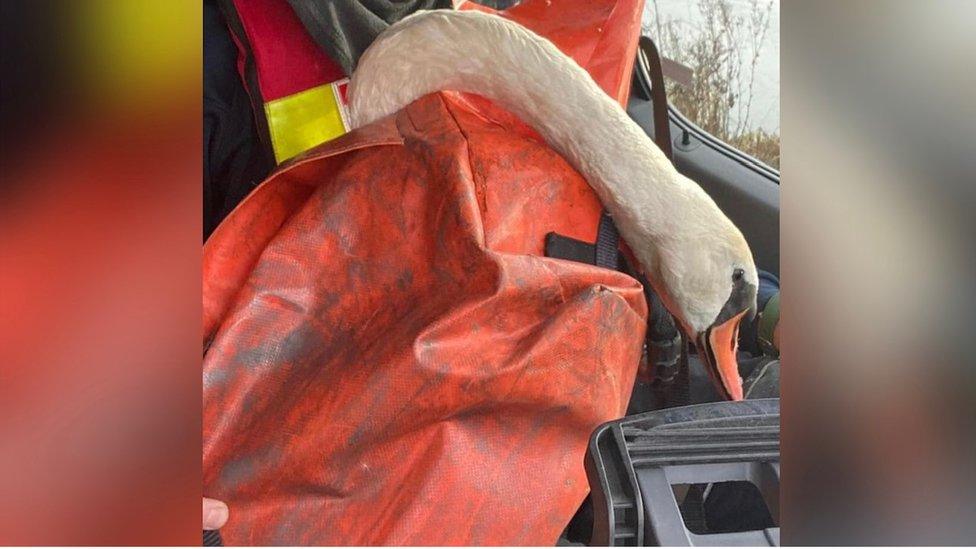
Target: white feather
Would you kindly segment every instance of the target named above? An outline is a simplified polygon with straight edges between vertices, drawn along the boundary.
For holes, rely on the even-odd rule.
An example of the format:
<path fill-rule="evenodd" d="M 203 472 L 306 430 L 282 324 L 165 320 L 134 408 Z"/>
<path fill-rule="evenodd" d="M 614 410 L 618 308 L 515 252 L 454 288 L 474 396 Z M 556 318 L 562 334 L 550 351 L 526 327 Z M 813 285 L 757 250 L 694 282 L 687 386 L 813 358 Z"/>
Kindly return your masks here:
<path fill-rule="evenodd" d="M 759 284 L 749 247 L 740 232 L 697 184 L 678 173 L 663 153 L 618 104 L 599 88 L 586 71 L 545 39 L 504 18 L 473 11 L 419 11 L 388 28 L 363 55 L 349 85 L 352 127 L 362 126 L 394 113 L 425 94 L 446 89 L 475 93 L 497 102 L 537 130 L 549 144 L 585 177 L 615 221 L 622 236 L 673 312 L 697 333 L 709 327 L 731 293 L 733 269 L 743 268 L 747 282 Z"/>

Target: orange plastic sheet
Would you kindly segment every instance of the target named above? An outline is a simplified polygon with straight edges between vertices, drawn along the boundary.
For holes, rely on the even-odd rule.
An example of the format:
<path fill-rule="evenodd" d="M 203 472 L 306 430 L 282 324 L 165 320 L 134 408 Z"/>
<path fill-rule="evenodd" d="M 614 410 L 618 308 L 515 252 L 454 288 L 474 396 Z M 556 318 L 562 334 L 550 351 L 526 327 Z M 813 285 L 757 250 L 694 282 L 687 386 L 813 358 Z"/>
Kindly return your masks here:
<path fill-rule="evenodd" d="M 587 440 L 594 426 L 624 414 L 636 372 L 646 323 L 646 307 L 640 284 L 623 273 L 541 256 L 548 231 L 593 241 L 601 207 L 585 180 L 532 133 L 487 103 L 451 94 L 430 94 L 393 116 L 310 150 L 271 176 L 221 224 L 204 247 L 203 391 L 204 494 L 227 501 L 232 515 L 222 533 L 227 544 L 553 544 L 588 492 L 582 461 Z M 641 1 L 527 3 L 506 14 L 545 34 L 552 32 L 561 48 L 608 75 L 601 85 L 612 94 L 629 84 Z M 611 51 L 629 52 L 626 58 L 604 58 Z"/>

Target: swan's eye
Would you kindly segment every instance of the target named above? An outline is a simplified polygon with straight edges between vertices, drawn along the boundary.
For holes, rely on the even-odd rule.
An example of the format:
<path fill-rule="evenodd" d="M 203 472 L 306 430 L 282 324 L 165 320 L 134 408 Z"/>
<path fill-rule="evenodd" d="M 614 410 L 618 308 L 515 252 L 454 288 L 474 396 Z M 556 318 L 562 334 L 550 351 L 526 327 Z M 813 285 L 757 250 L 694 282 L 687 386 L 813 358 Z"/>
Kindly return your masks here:
<path fill-rule="evenodd" d="M 743 269 L 736 268 L 733 272 L 732 279 L 735 283 L 736 282 L 740 281 L 744 275 L 744 273 Z"/>

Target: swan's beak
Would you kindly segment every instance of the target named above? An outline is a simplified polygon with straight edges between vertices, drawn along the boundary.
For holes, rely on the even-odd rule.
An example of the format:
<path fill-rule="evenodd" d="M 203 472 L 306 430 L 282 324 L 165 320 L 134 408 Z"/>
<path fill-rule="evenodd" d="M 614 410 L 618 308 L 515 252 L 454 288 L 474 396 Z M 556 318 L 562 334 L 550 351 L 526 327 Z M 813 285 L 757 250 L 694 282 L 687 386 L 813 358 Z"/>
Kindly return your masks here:
<path fill-rule="evenodd" d="M 742 380 L 740 376 L 736 357 L 739 327 L 744 318 L 751 319 L 755 313 L 757 286 L 740 278 L 734 284 L 731 294 L 714 321 L 705 331 L 698 333 L 696 339 L 700 355 L 707 364 L 709 373 L 720 394 L 730 400 L 742 400 L 744 396 Z"/>
<path fill-rule="evenodd" d="M 674 306 L 674 301 L 670 294 L 653 285 L 653 279 L 649 279 L 657 294 L 688 337 L 695 340 L 701 357 L 705 361 L 708 372 L 720 394 L 729 400 L 743 400 L 744 392 L 736 358 L 737 350 L 739 326 L 743 319 L 753 319 L 755 312 L 757 286 L 741 279 L 734 283 L 732 292 L 716 318 L 708 328 L 697 333 L 681 315 L 674 312 L 681 310 Z"/>
<path fill-rule="evenodd" d="M 697 340 L 700 355 L 705 361 L 710 375 L 718 390 L 726 399 L 738 401 L 744 399 L 742 380 L 740 376 L 736 357 L 739 326 L 743 318 L 750 311 L 744 310 L 721 323 L 717 322 L 703 332 L 699 333 Z"/>

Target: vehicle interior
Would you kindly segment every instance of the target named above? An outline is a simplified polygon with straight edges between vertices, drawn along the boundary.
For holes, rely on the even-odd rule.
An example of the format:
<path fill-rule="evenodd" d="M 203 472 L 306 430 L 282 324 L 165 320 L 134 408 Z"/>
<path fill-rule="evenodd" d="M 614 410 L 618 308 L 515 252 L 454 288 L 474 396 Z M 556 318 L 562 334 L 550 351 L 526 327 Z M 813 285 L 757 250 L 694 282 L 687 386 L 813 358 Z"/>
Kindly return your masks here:
<path fill-rule="evenodd" d="M 778 355 L 738 348 L 738 363 L 746 398 L 735 402 L 721 391 L 694 343 L 679 334 L 674 321 L 646 282 L 620 257 L 608 265 L 639 279 L 649 308 L 647 335 L 640 366 L 657 375 L 636 377 L 625 416 L 604 424 L 585 435 L 589 440 L 584 463 L 590 493 L 554 544 L 563 546 L 722 545 L 779 545 L 779 393 L 780 363 Z M 642 36 L 638 43 L 626 112 L 670 158 L 678 172 L 697 182 L 743 233 L 759 270 L 779 279 L 779 245 L 780 171 L 708 133 L 668 101 L 664 81 L 669 75 L 662 67 L 662 57 L 651 36 Z M 582 262 L 606 268 L 599 260 L 602 235 L 593 243 L 574 241 L 549 233 L 545 255 L 559 259 L 582 257 Z M 217 531 L 205 531 L 205 545 L 223 543 Z M 664 346 L 656 348 L 650 334 L 660 328 Z M 662 349 L 666 349 L 669 376 L 661 376 Z M 500 10 L 519 2 L 482 2 Z M 549 254 L 551 244 L 561 244 L 571 252 Z M 611 229 L 613 253 L 618 254 L 619 236 Z M 254 66 L 247 66 L 246 76 L 253 79 Z M 256 113 L 266 105 L 254 105 Z M 245 32 L 237 22 L 237 33 Z"/>
<path fill-rule="evenodd" d="M 665 422 L 656 401 L 648 397 L 655 388 L 637 381 L 626 419 L 596 429 L 586 461 L 592 492 L 559 541 L 559 545 L 779 545 L 778 506 L 779 361 L 739 354 L 744 379 L 753 374 L 757 407 L 733 412 L 741 418 L 728 420 L 747 433 L 750 443 L 764 447 L 768 454 L 744 452 L 732 457 L 698 461 L 681 472 L 664 466 L 642 471 L 629 450 L 632 440 L 625 436 L 614 438 L 624 425 Z M 694 124 L 671 104 L 667 104 L 667 131 L 677 169 L 700 184 L 740 228 L 749 242 L 759 268 L 779 277 L 779 220 L 780 176 L 779 171 L 715 138 Z M 645 36 L 640 42 L 627 112 L 649 136 L 656 139 L 653 71 L 660 71 L 660 59 L 652 40 Z M 688 409 L 704 415 L 724 416 L 729 403 L 720 403 L 699 358 L 692 353 L 687 364 L 690 388 Z M 734 436 L 723 447 L 735 452 L 743 441 Z"/>

